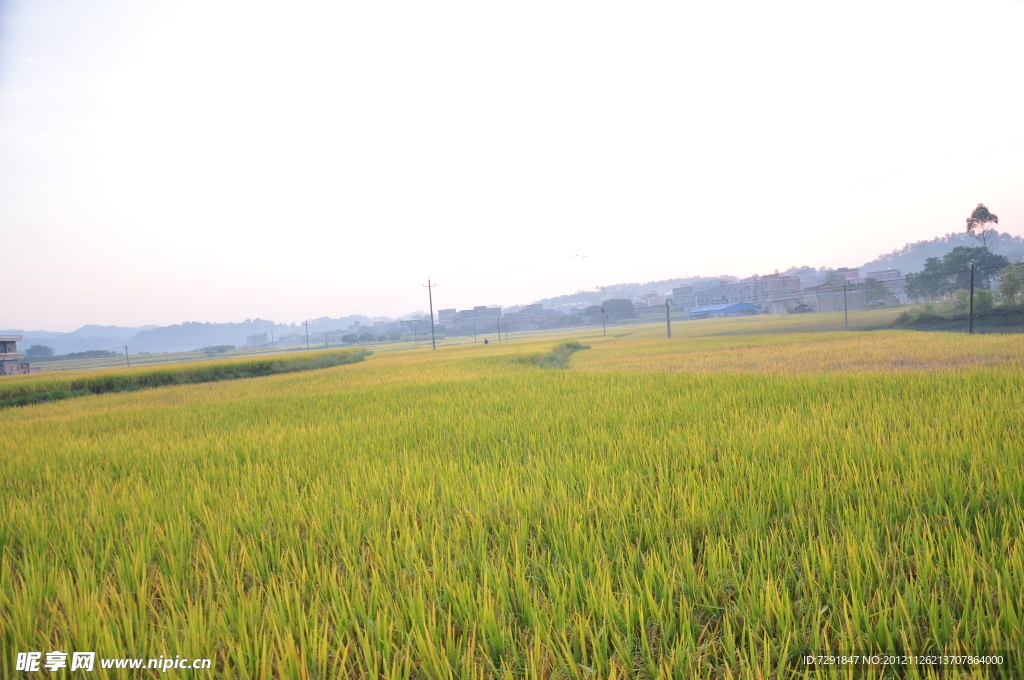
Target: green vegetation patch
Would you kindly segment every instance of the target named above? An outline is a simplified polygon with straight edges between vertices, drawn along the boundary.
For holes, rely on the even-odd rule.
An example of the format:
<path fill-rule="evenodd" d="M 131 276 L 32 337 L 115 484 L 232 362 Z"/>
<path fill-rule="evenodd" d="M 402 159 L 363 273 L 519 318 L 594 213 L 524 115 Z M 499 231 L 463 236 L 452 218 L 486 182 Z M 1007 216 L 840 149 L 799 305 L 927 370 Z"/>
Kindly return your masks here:
<path fill-rule="evenodd" d="M 915 330 L 948 331 L 968 331 L 968 313 L 966 291 L 956 291 L 965 295 L 956 295 L 949 301 L 937 303 L 930 302 L 904 311 L 892 322 L 891 327 Z M 974 332 L 1024 332 L 1024 306 L 1007 304 L 992 305 L 990 291 L 976 291 L 974 323 Z"/>
<path fill-rule="evenodd" d="M 209 346 L 202 348 L 204 352 L 208 355 L 212 355 L 216 353 L 223 353 L 229 350 L 235 349 L 235 345 L 226 344 L 224 345 L 215 345 Z"/>
<path fill-rule="evenodd" d="M 372 352 L 360 350 L 327 351 L 288 357 L 272 356 L 266 358 L 224 361 L 213 363 L 193 364 L 158 369 L 124 370 L 68 379 L 42 379 L 34 381 L 19 381 L 0 385 L 0 408 L 15 407 L 101 393 L 130 391 L 179 384 L 215 382 L 326 368 L 359 362 Z"/>
<path fill-rule="evenodd" d="M 590 346 L 582 344 L 576 341 L 571 341 L 557 346 L 549 353 L 529 358 L 529 363 L 546 368 L 567 368 L 569 359 L 573 353 L 586 349 L 590 349 Z"/>
<path fill-rule="evenodd" d="M 26 357 L 31 363 L 84 359 L 107 358 L 121 356 L 118 352 L 103 350 L 88 350 L 80 352 L 74 352 L 62 355 L 41 355 L 37 354 L 31 355 L 26 352 Z"/>

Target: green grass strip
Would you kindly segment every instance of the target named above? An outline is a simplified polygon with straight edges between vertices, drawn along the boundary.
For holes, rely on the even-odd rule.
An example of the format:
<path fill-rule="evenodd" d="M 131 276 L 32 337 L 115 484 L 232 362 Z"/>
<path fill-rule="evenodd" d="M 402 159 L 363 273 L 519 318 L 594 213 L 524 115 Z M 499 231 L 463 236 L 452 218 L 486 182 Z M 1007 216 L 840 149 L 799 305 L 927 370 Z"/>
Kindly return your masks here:
<path fill-rule="evenodd" d="M 586 349 L 590 349 L 590 345 L 584 345 L 575 341 L 572 341 L 556 346 L 552 351 L 546 354 L 529 358 L 529 363 L 546 368 L 559 368 L 563 369 L 568 367 L 568 361 L 572 354 L 578 351 Z"/>
<path fill-rule="evenodd" d="M 0 409 L 59 400 L 86 395 L 138 390 L 180 384 L 215 382 L 326 368 L 359 362 L 372 352 L 362 349 L 356 350 L 326 351 L 296 356 L 270 356 L 258 359 L 228 360 L 211 363 L 189 364 L 153 369 L 123 370 L 76 378 L 43 378 L 33 381 L 19 381 L 6 385 L 0 382 Z"/>

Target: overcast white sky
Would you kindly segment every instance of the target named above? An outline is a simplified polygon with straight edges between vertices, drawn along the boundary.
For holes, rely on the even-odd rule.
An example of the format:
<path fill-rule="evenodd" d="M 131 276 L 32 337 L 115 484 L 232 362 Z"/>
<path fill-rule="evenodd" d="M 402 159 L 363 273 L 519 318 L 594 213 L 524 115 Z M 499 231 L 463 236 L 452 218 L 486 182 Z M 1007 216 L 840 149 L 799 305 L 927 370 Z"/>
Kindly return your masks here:
<path fill-rule="evenodd" d="M 978 201 L 1000 215 L 1000 230 L 1024 234 L 1024 3 L 1010 0 L 806 2 L 379 2 L 283 3 L 111 0 L 0 1 L 0 240 L 2 247 L 0 328 L 73 329 L 85 323 L 129 325 L 270 318 L 281 322 L 344 314 L 395 315 L 426 307 L 424 280 L 435 278 L 435 308 L 517 303 L 606 284 L 690 275 L 766 273 L 793 265 L 855 266 L 909 242 L 959 230 Z"/>

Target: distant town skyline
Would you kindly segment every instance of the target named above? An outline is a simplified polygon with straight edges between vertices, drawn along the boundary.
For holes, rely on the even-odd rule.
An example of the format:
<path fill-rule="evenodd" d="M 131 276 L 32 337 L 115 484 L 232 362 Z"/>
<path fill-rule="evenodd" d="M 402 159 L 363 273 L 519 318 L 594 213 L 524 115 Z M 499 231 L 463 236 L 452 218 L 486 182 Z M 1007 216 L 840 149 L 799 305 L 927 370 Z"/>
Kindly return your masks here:
<path fill-rule="evenodd" d="M 999 231 L 1024 235 L 1024 98 L 1016 71 L 1024 59 L 1024 4 L 1000 0 L 971 3 L 908 1 L 826 5 L 810 2 L 602 6 L 579 2 L 487 6 L 458 2 L 260 8 L 246 3 L 141 3 L 124 0 L 15 0 L 0 5 L 0 223 L 5 246 L 2 327 L 69 331 L 85 324 L 132 326 L 255 317 L 291 320 L 322 316 L 395 316 L 424 307 L 426 277 L 437 283 L 435 308 L 522 303 L 617 282 L 769 272 L 794 265 L 855 267 L 911 242 L 961 230 L 979 201 L 1000 216 Z"/>
<path fill-rule="evenodd" d="M 641 300 L 655 296 L 662 304 L 667 296 L 671 297 L 677 313 L 717 300 L 718 295 L 699 294 L 687 300 L 676 299 L 677 286 L 693 284 L 698 291 L 710 290 L 718 280 L 737 293 L 728 292 L 725 298 L 754 303 L 775 313 L 794 302 L 782 295 L 773 305 L 764 305 L 772 296 L 754 291 L 758 275 L 743 277 L 726 271 L 716 276 L 616 283 L 587 290 L 563 293 L 527 303 L 501 303 L 455 307 L 435 306 L 435 318 L 440 324 L 456 313 L 488 307 L 497 308 L 499 314 L 526 308 L 546 308 L 570 312 L 611 299 Z M 958 246 L 977 247 L 980 241 L 974 236 L 961 233 L 908 244 L 856 268 L 814 268 L 805 265 L 763 275 L 759 278 L 797 277 L 804 290 L 826 282 L 833 271 L 854 284 L 871 278 L 888 282 L 900 302 L 908 302 L 903 290 L 906 273 L 920 271 L 930 257 L 941 257 Z M 59 342 L 68 350 L 105 349 L 89 339 L 104 338 L 105 344 L 118 343 L 136 333 L 160 329 L 212 326 L 230 327 L 254 324 L 242 333 L 273 327 L 284 333 L 303 327 L 302 322 L 260 317 L 255 318 L 179 321 L 171 324 L 131 327 L 90 324 L 58 332 L 52 328 L 0 328 L 0 332 L 28 333 L 34 343 L 60 336 Z M 317 333 L 333 332 L 362 320 L 375 325 L 381 321 L 427 317 L 426 307 L 395 315 L 322 315 L 309 317 L 310 328 Z M 1024 261 L 1024 238 L 997 233 L 989 236 L 989 244 L 995 253 L 1013 262 Z M 814 306 L 820 306 L 820 300 L 816 297 Z M 755 285 L 750 289 L 751 278 Z"/>

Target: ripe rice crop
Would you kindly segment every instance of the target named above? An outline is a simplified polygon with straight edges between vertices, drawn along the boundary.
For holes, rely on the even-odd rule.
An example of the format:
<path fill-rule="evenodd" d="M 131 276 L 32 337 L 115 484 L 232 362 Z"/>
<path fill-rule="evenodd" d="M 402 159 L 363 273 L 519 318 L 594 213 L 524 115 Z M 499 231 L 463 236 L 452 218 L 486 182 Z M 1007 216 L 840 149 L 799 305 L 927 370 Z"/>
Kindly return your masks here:
<path fill-rule="evenodd" d="M 737 335 L 722 337 L 693 336 L 665 339 L 664 328 L 656 329 L 648 327 L 632 336 L 612 341 L 600 338 L 593 343 L 594 351 L 579 354 L 572 361 L 578 369 L 596 370 L 711 372 L 816 373 L 915 371 L 990 367 L 1018 371 L 1024 368 L 1024 343 L 1020 335 L 989 334 L 981 336 L 947 333 L 923 333 L 914 331 L 801 333 L 765 335 Z"/>
<path fill-rule="evenodd" d="M 325 368 L 362 361 L 369 352 L 361 350 L 323 351 L 290 355 L 272 355 L 260 358 L 237 359 L 155 368 L 96 371 L 89 373 L 74 373 L 70 377 L 53 375 L 6 379 L 0 383 L 0 408 L 25 405 L 93 394 L 128 391 L 186 383 L 214 382 Z"/>
<path fill-rule="evenodd" d="M 791 677 L 790 659 L 802 650 L 1013 652 L 1023 648 L 1024 431 L 1020 340 L 904 333 L 660 339 L 643 327 L 624 337 L 578 334 L 592 348 L 572 354 L 567 370 L 546 370 L 521 359 L 551 351 L 555 340 L 376 354 L 361 364 L 254 379 L 111 394 L 0 411 L 0 625 L 5 673 L 19 650 L 94 650 L 104 657 L 213 657 L 215 678 L 422 678 Z M 909 362 L 892 371 L 894 352 Z"/>

